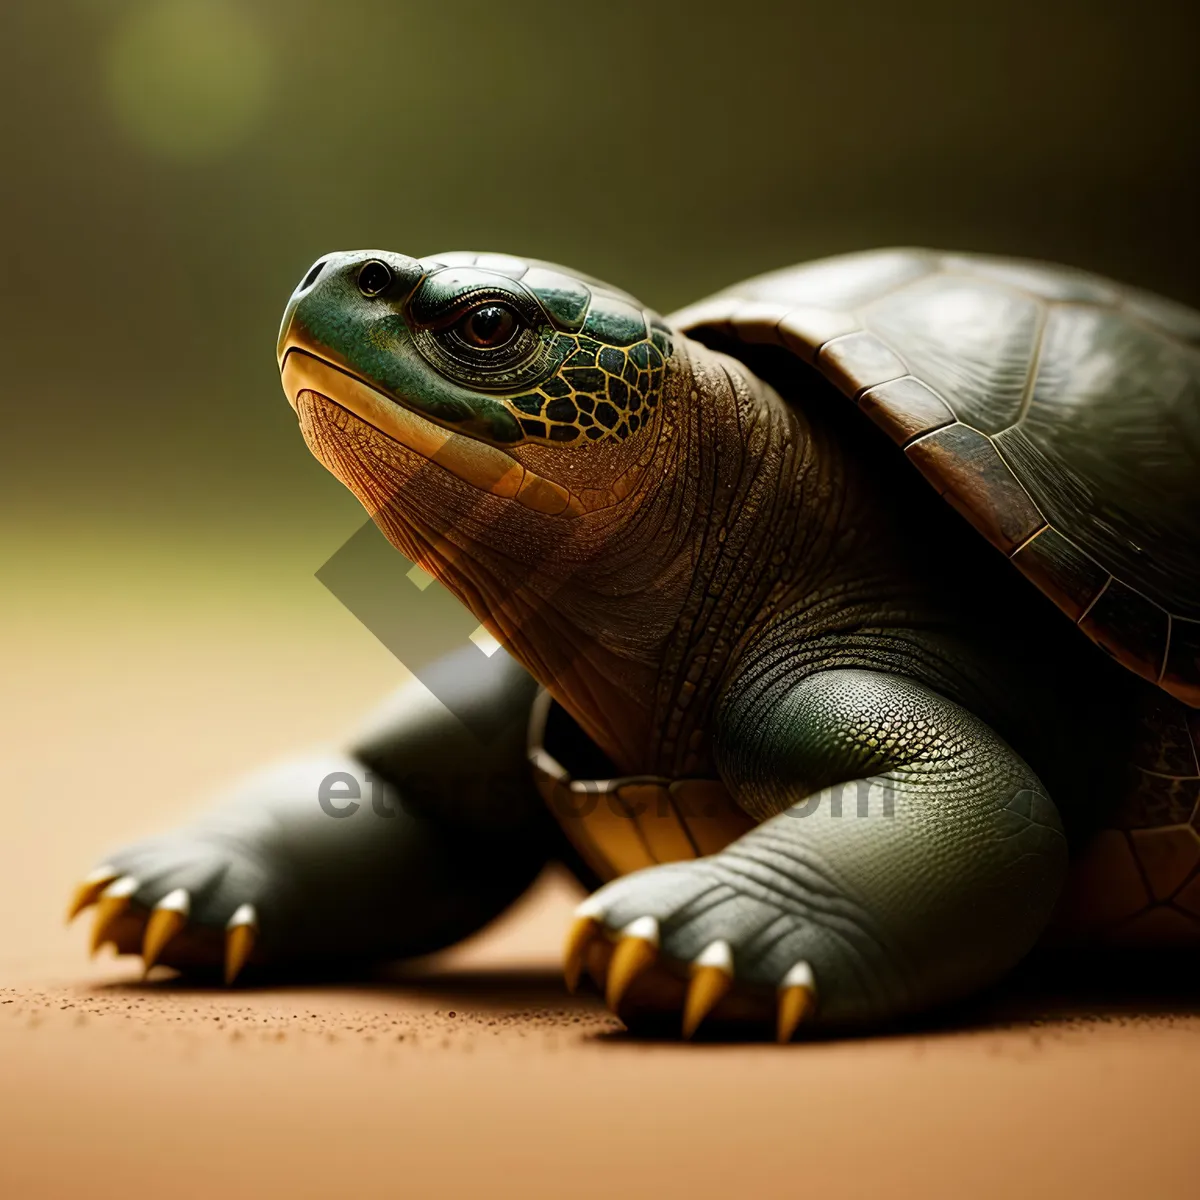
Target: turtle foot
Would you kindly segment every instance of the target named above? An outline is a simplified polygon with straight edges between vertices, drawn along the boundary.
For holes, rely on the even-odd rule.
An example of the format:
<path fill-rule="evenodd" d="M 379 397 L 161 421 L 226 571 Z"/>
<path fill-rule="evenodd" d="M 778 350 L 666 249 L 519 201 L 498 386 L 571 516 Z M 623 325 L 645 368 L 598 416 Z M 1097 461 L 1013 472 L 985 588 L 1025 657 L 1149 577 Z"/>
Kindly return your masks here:
<path fill-rule="evenodd" d="M 761 1037 L 771 1030 L 779 1042 L 790 1042 L 801 1027 L 812 1024 L 817 1012 L 817 986 L 813 968 L 805 957 L 791 957 L 780 971 L 778 945 L 799 922 L 789 914 L 759 897 L 739 893 L 724 880 L 712 859 L 650 868 L 612 883 L 580 904 L 568 935 L 564 957 L 564 975 L 571 991 L 586 979 L 602 993 L 609 1008 L 636 1033 L 677 1033 L 687 1040 L 698 1034 Z"/>
<path fill-rule="evenodd" d="M 68 923 L 90 908 L 94 911 L 90 940 L 92 955 L 110 943 L 119 954 L 141 954 L 145 974 L 159 964 L 183 970 L 219 974 L 227 985 L 232 984 L 256 955 L 260 925 L 259 910 L 264 891 L 261 869 L 241 860 L 237 851 L 198 835 L 180 833 L 124 849 L 88 874 L 73 892 L 67 911 Z"/>

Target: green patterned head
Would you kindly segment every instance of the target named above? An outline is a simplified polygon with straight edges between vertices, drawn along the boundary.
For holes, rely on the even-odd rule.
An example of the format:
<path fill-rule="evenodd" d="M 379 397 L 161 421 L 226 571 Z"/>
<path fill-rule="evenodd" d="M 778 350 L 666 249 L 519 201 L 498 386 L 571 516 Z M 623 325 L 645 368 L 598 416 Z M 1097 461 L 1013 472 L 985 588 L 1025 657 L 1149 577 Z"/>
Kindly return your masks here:
<path fill-rule="evenodd" d="M 673 340 L 669 327 L 627 294 L 563 268 L 497 254 L 452 253 L 419 260 L 374 250 L 331 254 L 316 262 L 290 300 L 277 346 L 285 390 L 294 407 L 304 393 L 325 397 L 405 446 L 491 492 L 504 495 L 522 473 L 570 494 L 573 513 L 599 508 L 635 457 L 632 446 L 652 436 Z"/>

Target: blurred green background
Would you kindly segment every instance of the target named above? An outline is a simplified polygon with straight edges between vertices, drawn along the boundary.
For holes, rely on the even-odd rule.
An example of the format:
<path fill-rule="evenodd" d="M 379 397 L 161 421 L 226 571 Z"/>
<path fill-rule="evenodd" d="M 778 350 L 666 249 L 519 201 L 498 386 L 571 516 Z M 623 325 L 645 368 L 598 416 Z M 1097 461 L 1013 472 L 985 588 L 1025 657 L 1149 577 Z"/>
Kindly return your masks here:
<path fill-rule="evenodd" d="M 2 272 L 5 530 L 48 568 L 85 589 L 81 561 L 106 562 L 131 539 L 164 556 L 229 568 L 237 551 L 243 577 L 281 563 L 311 573 L 359 524 L 356 502 L 307 455 L 279 387 L 272 353 L 279 313 L 293 285 L 321 251 L 377 245 L 417 254 L 452 248 L 498 249 L 565 262 L 611 280 L 665 311 L 740 277 L 808 257 L 887 243 L 919 243 L 1062 259 L 1200 303 L 1199 55 L 1193 3 L 811 3 L 525 2 L 378 0 L 2 0 Z"/>

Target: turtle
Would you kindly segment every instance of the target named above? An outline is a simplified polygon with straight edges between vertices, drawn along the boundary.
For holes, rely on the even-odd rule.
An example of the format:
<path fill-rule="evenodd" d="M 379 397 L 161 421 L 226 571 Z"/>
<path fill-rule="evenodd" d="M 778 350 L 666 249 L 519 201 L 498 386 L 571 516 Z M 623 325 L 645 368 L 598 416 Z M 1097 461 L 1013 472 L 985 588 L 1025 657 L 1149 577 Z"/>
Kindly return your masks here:
<path fill-rule="evenodd" d="M 1085 271 L 1034 261 L 917 248 L 845 254 L 755 277 L 664 319 L 623 290 L 559 265 L 497 253 L 336 252 L 318 258 L 288 301 L 276 347 L 283 386 L 310 451 L 356 495 L 388 541 L 467 606 L 494 640 L 490 660 L 469 644 L 393 696 L 342 752 L 313 755 L 264 772 L 189 827 L 113 853 L 77 888 L 70 910 L 98 906 L 92 941 L 196 973 L 375 962 L 453 945 L 505 909 L 551 860 L 568 864 L 589 891 L 566 935 L 566 984 L 594 986 L 629 1027 L 711 1034 L 739 1026 L 791 1041 L 799 1034 L 879 1029 L 977 995 L 1003 978 L 1036 946 L 1195 946 L 1200 940 L 1200 552 L 1200 312 Z M 498 718 L 488 738 L 461 718 L 468 708 Z"/>

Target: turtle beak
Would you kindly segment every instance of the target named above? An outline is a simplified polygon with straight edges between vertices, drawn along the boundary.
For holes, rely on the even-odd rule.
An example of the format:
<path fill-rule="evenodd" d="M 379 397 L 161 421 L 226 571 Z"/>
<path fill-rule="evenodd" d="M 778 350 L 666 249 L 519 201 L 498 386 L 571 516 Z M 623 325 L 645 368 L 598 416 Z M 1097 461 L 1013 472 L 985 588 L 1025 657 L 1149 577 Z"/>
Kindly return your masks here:
<path fill-rule="evenodd" d="M 283 389 L 291 407 L 297 410 L 297 399 L 301 391 L 308 390 L 322 391 L 312 376 L 317 365 L 329 369 L 321 376 L 327 393 L 329 386 L 329 371 L 336 377 L 343 376 L 332 364 L 337 363 L 337 356 L 327 347 L 321 346 L 313 339 L 303 321 L 296 317 L 293 300 L 285 314 L 277 346 L 277 356 Z M 347 372 L 342 382 L 354 377 Z"/>
<path fill-rule="evenodd" d="M 324 273 L 331 256 L 326 255 L 318 259 L 309 269 L 291 295 L 284 312 L 277 341 L 277 362 L 281 371 L 290 343 L 297 309 L 303 297 L 309 293 Z"/>
<path fill-rule="evenodd" d="M 317 260 L 306 274 L 289 299 L 282 318 L 277 343 L 277 361 L 285 394 L 291 407 L 296 410 L 298 394 L 307 387 L 313 387 L 304 366 L 314 365 L 314 360 L 346 368 L 342 357 L 329 347 L 321 344 L 312 334 L 299 311 L 304 301 L 319 284 L 336 256 L 330 255 Z"/>
<path fill-rule="evenodd" d="M 284 360 L 288 350 L 292 343 L 293 325 L 297 301 L 294 295 L 285 310 L 277 340 L 277 360 L 278 368 L 282 371 Z"/>

